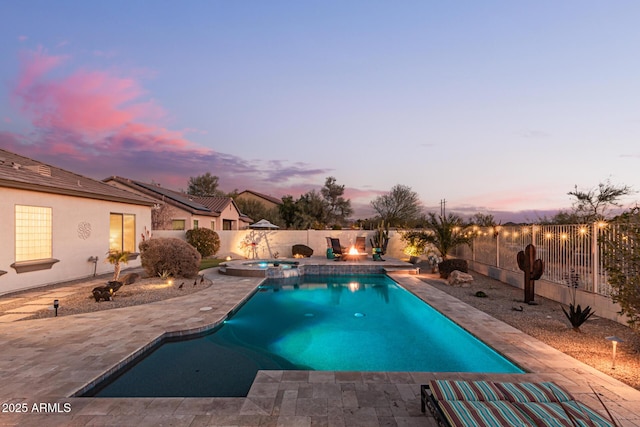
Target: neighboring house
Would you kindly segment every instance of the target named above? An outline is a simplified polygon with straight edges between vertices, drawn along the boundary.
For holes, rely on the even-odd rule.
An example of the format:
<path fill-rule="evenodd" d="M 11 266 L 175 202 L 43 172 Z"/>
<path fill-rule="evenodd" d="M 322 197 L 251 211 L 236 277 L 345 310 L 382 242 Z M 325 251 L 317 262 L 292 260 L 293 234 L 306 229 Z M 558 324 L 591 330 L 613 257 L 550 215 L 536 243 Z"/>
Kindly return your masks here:
<path fill-rule="evenodd" d="M 0 253 L 0 294 L 28 288 L 101 274 L 113 271 L 113 266 L 105 261 L 109 250 L 136 252 L 144 230 L 151 227 L 151 210 L 154 205 L 153 200 L 137 194 L 112 187 L 104 183 L 0 149 L 0 239 L 2 246 Z M 140 266 L 140 260 L 135 253 L 130 259 L 128 266 Z"/>
<path fill-rule="evenodd" d="M 268 209 L 277 208 L 282 204 L 282 200 L 272 196 L 266 195 L 253 191 L 249 190 L 245 190 L 237 195 L 235 199 L 242 200 L 252 200 L 257 201 L 261 203 Z"/>
<path fill-rule="evenodd" d="M 156 202 L 152 230 L 187 230 L 197 228 L 209 228 L 216 231 L 223 230 L 239 230 L 252 223 L 252 219 L 241 213 L 234 201 L 229 197 L 218 196 L 206 197 L 193 196 L 164 188 L 157 184 L 148 184 L 117 176 L 113 176 L 102 180 L 107 184 L 153 198 Z"/>

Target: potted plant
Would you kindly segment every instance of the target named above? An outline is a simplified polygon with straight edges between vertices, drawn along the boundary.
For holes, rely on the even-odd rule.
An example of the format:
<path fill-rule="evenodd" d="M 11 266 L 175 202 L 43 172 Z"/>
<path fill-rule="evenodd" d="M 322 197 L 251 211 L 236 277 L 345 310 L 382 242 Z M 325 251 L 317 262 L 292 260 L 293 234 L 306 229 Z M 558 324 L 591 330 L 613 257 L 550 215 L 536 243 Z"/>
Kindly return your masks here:
<path fill-rule="evenodd" d="M 437 273 L 438 271 L 438 265 L 443 261 L 442 258 L 438 255 L 437 251 L 433 245 L 430 245 L 430 247 L 427 251 L 427 261 L 429 264 L 431 268 L 431 273 Z"/>

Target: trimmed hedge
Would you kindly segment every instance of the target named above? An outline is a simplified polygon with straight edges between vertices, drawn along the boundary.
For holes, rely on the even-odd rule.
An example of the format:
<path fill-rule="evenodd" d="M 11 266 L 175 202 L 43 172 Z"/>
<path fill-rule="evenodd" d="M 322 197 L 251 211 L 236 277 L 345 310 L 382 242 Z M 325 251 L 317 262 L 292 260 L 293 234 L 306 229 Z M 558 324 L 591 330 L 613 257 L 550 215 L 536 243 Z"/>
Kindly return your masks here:
<path fill-rule="evenodd" d="M 142 266 L 149 276 L 156 276 L 166 274 L 176 277 L 192 278 L 198 275 L 201 258 L 200 253 L 192 246 L 188 243 L 180 239 L 174 238 L 154 238 L 140 243 L 139 247 L 141 254 L 141 260 Z"/>
<path fill-rule="evenodd" d="M 202 257 L 207 257 L 216 254 L 220 247 L 220 240 L 218 234 L 213 230 L 205 228 L 199 228 L 195 229 L 191 229 L 186 232 L 186 239 L 189 244 L 196 248 Z"/>
<path fill-rule="evenodd" d="M 438 268 L 441 278 L 447 279 L 452 271 L 457 270 L 468 274 L 468 261 L 461 259 L 446 259 L 438 264 Z"/>

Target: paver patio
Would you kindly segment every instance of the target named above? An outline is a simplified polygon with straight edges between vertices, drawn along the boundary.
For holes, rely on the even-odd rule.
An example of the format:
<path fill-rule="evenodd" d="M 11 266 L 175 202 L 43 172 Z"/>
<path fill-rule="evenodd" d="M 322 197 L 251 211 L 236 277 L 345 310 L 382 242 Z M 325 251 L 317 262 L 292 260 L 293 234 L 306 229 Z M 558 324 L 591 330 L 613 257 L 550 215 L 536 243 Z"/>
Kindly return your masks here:
<path fill-rule="evenodd" d="M 402 372 L 263 371 L 259 372 L 247 398 L 91 398 L 71 397 L 77 392 L 129 360 L 167 332 L 203 330 L 219 322 L 239 303 L 248 297 L 263 279 L 259 278 L 221 276 L 214 269 L 204 272 L 214 282 L 210 288 L 186 296 L 144 305 L 63 317 L 0 323 L 1 354 L 0 363 L 0 399 L 3 411 L 0 415 L 0 425 L 31 426 L 98 426 L 102 425 L 175 426 L 207 426 L 236 425 L 297 426 L 326 425 L 334 426 L 421 425 L 436 425 L 432 417 L 420 412 L 420 385 L 434 378 L 553 381 L 565 387 L 581 401 L 602 413 L 602 407 L 593 395 L 590 385 L 596 390 L 622 425 L 640 427 L 640 392 L 568 356 L 425 283 L 413 274 L 389 273 L 395 280 L 526 370 L 528 374 L 487 374 Z M 26 413 L 4 412 L 17 407 L 26 403 Z M 208 311 L 200 311 L 205 306 L 213 308 Z M 37 408 L 50 411 L 38 413 Z"/>

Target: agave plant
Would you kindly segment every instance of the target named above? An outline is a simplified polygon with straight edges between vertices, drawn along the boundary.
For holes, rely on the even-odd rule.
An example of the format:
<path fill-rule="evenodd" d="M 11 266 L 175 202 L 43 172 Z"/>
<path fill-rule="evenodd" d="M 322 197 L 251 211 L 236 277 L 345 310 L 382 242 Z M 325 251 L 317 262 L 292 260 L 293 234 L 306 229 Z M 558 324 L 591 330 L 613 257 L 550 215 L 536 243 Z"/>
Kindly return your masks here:
<path fill-rule="evenodd" d="M 579 283 L 579 276 L 572 268 L 571 273 L 568 277 L 569 285 L 572 298 L 572 303 L 569 304 L 569 308 L 568 312 L 562 305 L 561 307 L 565 315 L 572 325 L 574 331 L 580 332 L 580 326 L 596 313 L 588 306 L 583 309 L 580 304 L 575 305 L 576 293 Z"/>
<path fill-rule="evenodd" d="M 572 326 L 574 331 L 580 332 L 580 326 L 595 313 L 589 305 L 583 310 L 579 303 L 576 307 L 574 304 L 569 304 L 569 312 L 563 307 L 561 307 L 564 313 L 570 322 Z"/>

